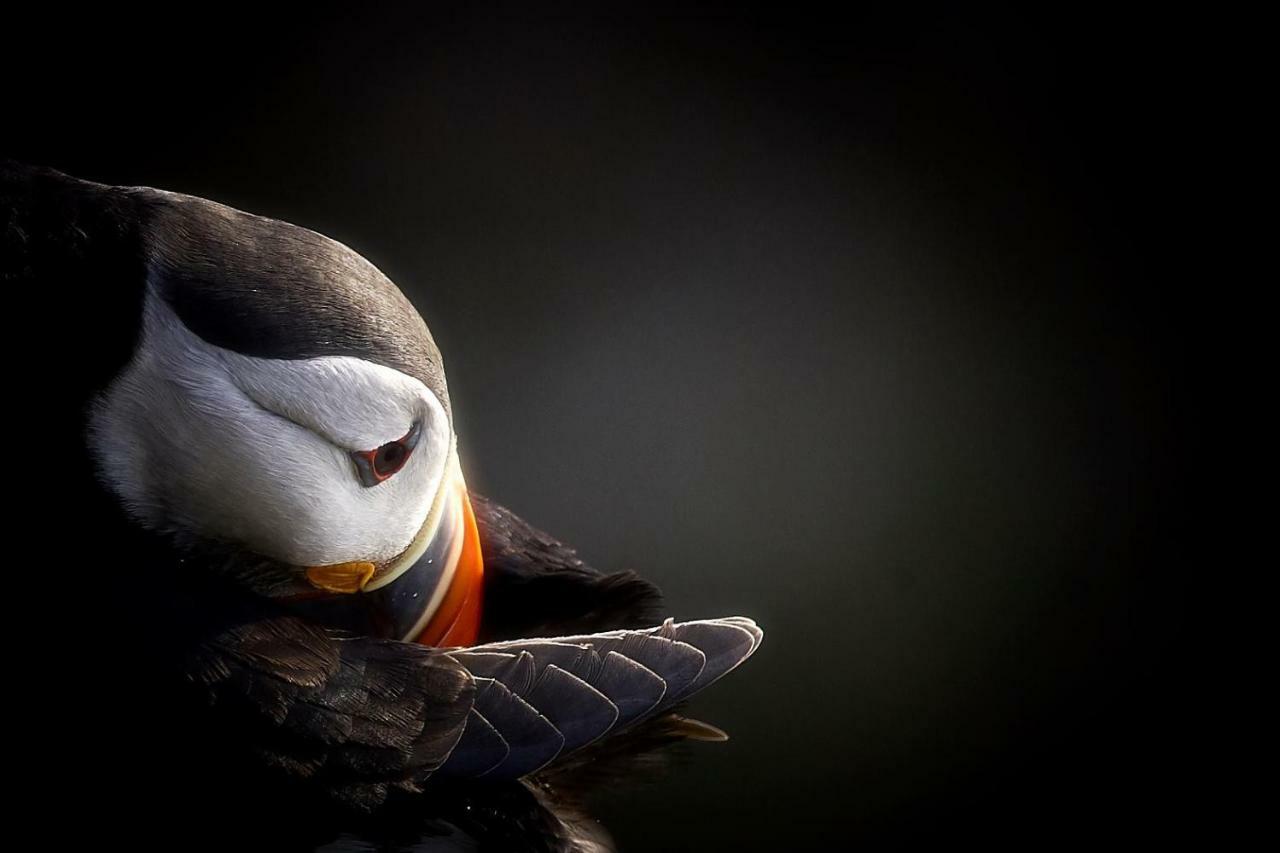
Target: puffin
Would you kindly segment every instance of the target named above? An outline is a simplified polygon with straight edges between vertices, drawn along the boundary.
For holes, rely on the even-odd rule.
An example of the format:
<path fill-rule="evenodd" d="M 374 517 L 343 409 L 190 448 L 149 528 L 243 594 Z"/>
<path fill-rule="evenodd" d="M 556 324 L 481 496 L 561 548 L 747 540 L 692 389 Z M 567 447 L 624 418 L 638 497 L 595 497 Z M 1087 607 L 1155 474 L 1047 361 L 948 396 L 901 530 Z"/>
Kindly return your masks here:
<path fill-rule="evenodd" d="M 673 738 L 722 739 L 719 729 L 679 715 L 686 701 L 743 663 L 761 645 L 762 631 L 749 617 L 665 620 L 661 592 L 634 572 L 598 572 L 560 541 L 467 486 L 441 354 L 423 318 L 397 286 L 355 250 L 311 230 L 177 192 L 94 183 L 25 163 L 1 161 L 0 171 L 0 273 L 7 292 L 25 294 L 43 305 L 32 323 L 55 353 L 48 368 L 16 365 L 47 404 L 22 459 L 32 503 L 60 523 L 40 551 L 57 582 L 41 585 L 42 607 L 28 608 L 33 694 L 42 697 L 41 724 L 56 734 L 52 765 L 71 751 L 99 751 L 99 761 L 166 760 L 198 775 L 233 753 L 236 769 L 219 778 L 243 780 L 249 772 L 363 812 L 451 785 L 527 780 L 662 722 Z"/>

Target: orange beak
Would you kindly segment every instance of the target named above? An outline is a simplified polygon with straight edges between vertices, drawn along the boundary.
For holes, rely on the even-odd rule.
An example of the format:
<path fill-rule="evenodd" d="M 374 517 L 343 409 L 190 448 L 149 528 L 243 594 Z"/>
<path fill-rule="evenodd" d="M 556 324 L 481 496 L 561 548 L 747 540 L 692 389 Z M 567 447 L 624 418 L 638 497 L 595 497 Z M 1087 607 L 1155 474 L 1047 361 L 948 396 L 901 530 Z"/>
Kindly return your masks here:
<path fill-rule="evenodd" d="M 476 644 L 481 624 L 483 597 L 483 562 L 477 525 L 467 490 L 454 462 L 451 476 L 416 541 L 397 562 L 380 570 L 373 562 L 356 561 L 305 568 L 304 576 L 322 595 L 294 597 L 293 601 L 298 610 L 314 620 L 361 633 L 436 646 L 467 646 Z"/>
<path fill-rule="evenodd" d="M 425 645 L 448 647 L 473 645 L 477 642 L 481 621 L 483 597 L 483 562 L 477 525 L 469 498 L 463 489 L 462 500 L 464 524 L 462 549 L 449 586 L 444 599 L 415 641 Z"/>

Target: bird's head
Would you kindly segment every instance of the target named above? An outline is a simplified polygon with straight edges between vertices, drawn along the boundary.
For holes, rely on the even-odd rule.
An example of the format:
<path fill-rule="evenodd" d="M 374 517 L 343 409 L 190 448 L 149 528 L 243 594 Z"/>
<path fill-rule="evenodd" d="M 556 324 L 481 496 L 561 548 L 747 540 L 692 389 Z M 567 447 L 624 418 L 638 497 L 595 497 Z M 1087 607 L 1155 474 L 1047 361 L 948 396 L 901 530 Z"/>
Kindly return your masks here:
<path fill-rule="evenodd" d="M 392 282 L 356 252 L 313 232 L 199 199 L 149 190 L 135 190 L 143 215 L 144 280 L 140 329 L 132 359 L 92 406 L 88 439 L 101 479 L 137 523 L 170 538 L 188 552 L 224 555 L 223 564 L 260 592 L 328 609 L 351 627 L 399 638 L 417 637 L 440 604 L 473 526 L 461 476 L 441 356 L 423 320 Z"/>

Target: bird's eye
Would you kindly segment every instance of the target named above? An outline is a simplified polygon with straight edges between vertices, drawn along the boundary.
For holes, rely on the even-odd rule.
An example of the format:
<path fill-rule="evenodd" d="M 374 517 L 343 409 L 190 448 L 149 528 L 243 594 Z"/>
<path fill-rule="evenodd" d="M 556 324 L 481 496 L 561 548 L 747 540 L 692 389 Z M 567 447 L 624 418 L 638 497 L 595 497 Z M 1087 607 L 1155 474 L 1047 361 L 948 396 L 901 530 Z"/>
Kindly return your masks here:
<path fill-rule="evenodd" d="M 358 476 L 364 486 L 369 487 L 379 484 L 392 476 L 401 469 L 408 460 L 420 437 L 421 427 L 420 422 L 415 422 L 406 435 L 399 439 L 388 442 L 373 450 L 365 451 L 355 451 L 351 454 L 356 466 Z"/>

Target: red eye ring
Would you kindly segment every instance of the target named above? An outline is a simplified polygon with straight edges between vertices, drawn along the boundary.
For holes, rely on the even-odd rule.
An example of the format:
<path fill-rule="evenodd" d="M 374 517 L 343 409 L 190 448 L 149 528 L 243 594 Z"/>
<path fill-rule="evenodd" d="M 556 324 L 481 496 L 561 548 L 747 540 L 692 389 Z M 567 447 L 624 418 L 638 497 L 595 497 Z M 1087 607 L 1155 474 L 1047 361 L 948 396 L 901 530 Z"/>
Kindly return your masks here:
<path fill-rule="evenodd" d="M 406 464 L 418 442 L 421 431 L 421 422 L 415 422 L 406 435 L 399 439 L 388 442 L 373 450 L 365 451 L 353 451 L 351 455 L 355 463 L 358 476 L 364 486 L 369 487 L 379 484 L 394 475 Z"/>

